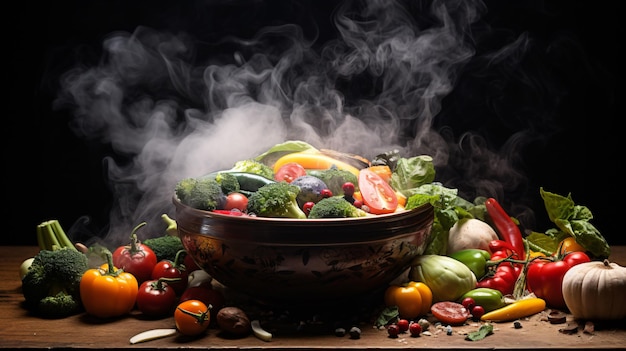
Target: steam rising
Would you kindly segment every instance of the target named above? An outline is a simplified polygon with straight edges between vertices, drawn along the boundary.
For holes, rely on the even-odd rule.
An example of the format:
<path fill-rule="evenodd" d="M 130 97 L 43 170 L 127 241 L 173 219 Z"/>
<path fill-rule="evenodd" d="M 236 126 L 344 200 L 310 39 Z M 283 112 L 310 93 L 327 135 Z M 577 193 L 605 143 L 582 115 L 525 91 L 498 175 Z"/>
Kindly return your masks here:
<path fill-rule="evenodd" d="M 456 185 L 483 172 L 485 163 L 493 162 L 496 170 L 507 174 L 486 174 L 472 182 L 484 196 L 498 191 L 499 185 L 483 179 L 518 178 L 505 159 L 488 150 L 481 137 L 466 135 L 457 147 L 449 130 L 434 130 L 433 123 L 441 109 L 442 100 L 453 90 L 460 72 L 475 54 L 470 28 L 485 10 L 480 3 L 461 1 L 436 1 L 418 17 L 395 2 L 375 1 L 364 4 L 346 3 L 338 7 L 332 19 L 339 36 L 323 44 L 306 36 L 297 24 L 262 28 L 251 38 L 227 37 L 216 43 L 198 43 L 188 34 L 159 32 L 147 27 L 138 27 L 133 33 L 113 32 L 103 43 L 104 57 L 95 67 L 76 67 L 64 76 L 59 106 L 70 106 L 74 112 L 73 129 L 80 137 L 110 145 L 115 154 L 105 159 L 106 171 L 115 203 L 110 218 L 109 241 L 125 241 L 132 227 L 143 221 L 161 230 L 159 215 L 173 212 L 171 200 L 175 183 L 180 179 L 230 167 L 238 160 L 250 158 L 285 140 L 303 140 L 317 147 L 359 154 L 367 158 L 397 148 L 405 156 L 428 154 L 434 157 L 436 166 L 443 168 L 449 163 L 452 151 L 462 158 L 473 157 L 466 174 L 440 173 Z"/>

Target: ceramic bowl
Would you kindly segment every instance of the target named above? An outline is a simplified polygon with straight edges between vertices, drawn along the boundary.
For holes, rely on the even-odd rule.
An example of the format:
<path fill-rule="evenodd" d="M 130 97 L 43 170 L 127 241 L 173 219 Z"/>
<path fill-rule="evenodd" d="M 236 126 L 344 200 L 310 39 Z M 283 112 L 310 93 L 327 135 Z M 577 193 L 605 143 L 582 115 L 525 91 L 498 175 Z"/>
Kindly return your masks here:
<path fill-rule="evenodd" d="M 184 247 L 198 265 L 220 283 L 237 292 L 246 294 L 259 301 L 276 302 L 317 302 L 331 299 L 335 300 L 359 296 L 384 287 L 409 268 L 412 259 L 423 253 L 431 232 L 434 215 L 434 209 L 428 204 L 412 210 L 383 215 L 358 218 L 294 219 L 232 216 L 195 209 L 183 204 L 174 196 L 178 232 Z"/>

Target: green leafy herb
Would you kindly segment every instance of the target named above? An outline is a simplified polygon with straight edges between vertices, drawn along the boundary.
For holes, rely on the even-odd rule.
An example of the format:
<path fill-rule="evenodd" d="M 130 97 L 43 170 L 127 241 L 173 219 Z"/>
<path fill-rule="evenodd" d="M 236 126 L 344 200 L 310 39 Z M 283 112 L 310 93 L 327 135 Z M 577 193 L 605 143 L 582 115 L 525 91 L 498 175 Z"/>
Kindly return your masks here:
<path fill-rule="evenodd" d="M 472 341 L 476 341 L 481 340 L 490 335 L 493 333 L 493 325 L 488 323 L 486 323 L 481 326 L 477 331 L 471 332 L 466 336 L 465 340 Z"/>

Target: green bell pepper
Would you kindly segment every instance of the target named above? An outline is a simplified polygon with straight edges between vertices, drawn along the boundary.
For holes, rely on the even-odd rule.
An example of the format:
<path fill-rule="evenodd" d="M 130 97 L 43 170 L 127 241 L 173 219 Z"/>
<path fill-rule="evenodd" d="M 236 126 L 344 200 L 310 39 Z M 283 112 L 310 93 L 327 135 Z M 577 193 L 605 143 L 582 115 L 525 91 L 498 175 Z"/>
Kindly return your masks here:
<path fill-rule="evenodd" d="M 487 263 L 490 259 L 491 255 L 488 251 L 480 249 L 464 249 L 451 254 L 449 256 L 461 262 L 467 266 L 475 275 L 478 280 L 482 278 L 486 273 Z"/>
<path fill-rule="evenodd" d="M 465 293 L 459 300 L 460 303 L 464 298 L 471 297 L 475 302 L 476 306 L 482 306 L 485 310 L 485 312 L 489 312 L 498 309 L 507 305 L 504 298 L 503 294 L 499 290 L 490 288 L 476 288 Z"/>

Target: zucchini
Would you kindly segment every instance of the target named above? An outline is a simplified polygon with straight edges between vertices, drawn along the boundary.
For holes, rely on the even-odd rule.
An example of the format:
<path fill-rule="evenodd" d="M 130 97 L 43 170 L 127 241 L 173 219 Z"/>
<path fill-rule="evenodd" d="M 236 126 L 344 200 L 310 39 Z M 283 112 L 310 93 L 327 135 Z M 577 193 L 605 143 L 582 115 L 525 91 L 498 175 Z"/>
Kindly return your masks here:
<path fill-rule="evenodd" d="M 226 170 L 209 173 L 203 177 L 209 177 L 215 179 L 219 173 L 228 173 L 234 175 L 239 183 L 240 187 L 240 192 L 245 195 L 248 196 L 257 191 L 261 187 L 267 184 L 274 183 L 276 181 L 254 173 L 240 172 L 234 172 Z"/>

